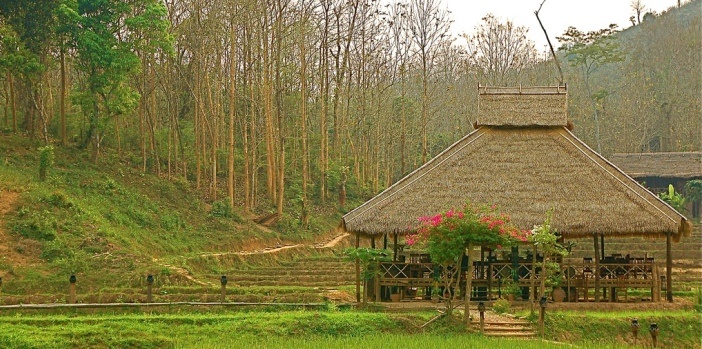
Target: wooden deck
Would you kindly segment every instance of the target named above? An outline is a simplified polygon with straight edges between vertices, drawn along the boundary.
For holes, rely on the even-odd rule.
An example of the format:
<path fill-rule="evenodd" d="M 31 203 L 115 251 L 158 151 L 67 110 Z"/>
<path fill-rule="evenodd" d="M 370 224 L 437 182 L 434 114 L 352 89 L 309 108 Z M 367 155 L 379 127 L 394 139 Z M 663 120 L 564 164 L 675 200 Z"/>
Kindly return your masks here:
<path fill-rule="evenodd" d="M 561 287 L 567 292 L 566 301 L 593 301 L 597 296 L 600 300 L 615 301 L 628 301 L 628 289 L 648 289 L 651 293 L 651 300 L 660 301 L 661 285 L 665 285 L 664 277 L 659 276 L 658 267 L 652 259 L 642 259 L 599 263 L 599 269 L 586 259 L 578 263 L 564 263 L 561 270 L 562 280 Z M 506 261 L 484 262 L 474 262 L 472 281 L 471 299 L 490 300 L 500 298 L 503 294 L 505 284 L 508 280 L 523 288 L 523 297 L 528 298 L 530 288 L 534 285 L 534 296 L 538 291 L 540 283 L 541 262 L 532 267 L 532 263 L 521 261 L 517 263 Z M 441 287 L 441 283 L 438 279 L 440 268 L 428 263 L 381 262 L 379 266 L 380 271 L 374 282 L 375 286 L 374 292 L 376 301 L 388 299 L 390 290 L 396 289 L 400 290 L 405 299 L 429 299 L 433 287 Z M 465 266 L 463 267 L 460 287 L 462 294 L 465 288 Z M 596 283 L 601 292 L 596 292 Z"/>

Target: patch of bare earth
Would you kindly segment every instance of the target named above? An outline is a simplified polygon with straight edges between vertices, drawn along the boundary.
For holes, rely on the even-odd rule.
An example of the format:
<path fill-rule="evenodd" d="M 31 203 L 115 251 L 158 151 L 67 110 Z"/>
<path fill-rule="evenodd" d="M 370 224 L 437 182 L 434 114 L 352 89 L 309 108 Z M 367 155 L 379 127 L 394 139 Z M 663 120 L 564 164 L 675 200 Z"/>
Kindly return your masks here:
<path fill-rule="evenodd" d="M 27 239 L 23 239 L 16 237 L 10 235 L 7 230 L 7 224 L 6 215 L 15 208 L 19 195 L 18 193 L 4 190 L 0 190 L 0 260 L 3 264 L 8 265 L 14 268 L 26 266 L 32 266 L 38 264 L 40 260 L 36 257 L 40 252 L 40 247 L 37 242 Z"/>

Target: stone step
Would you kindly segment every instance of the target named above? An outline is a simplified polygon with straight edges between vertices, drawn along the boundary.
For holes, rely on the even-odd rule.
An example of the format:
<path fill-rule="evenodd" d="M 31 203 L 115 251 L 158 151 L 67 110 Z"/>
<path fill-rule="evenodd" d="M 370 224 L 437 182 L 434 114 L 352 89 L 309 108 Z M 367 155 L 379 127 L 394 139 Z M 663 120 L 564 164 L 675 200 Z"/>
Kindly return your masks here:
<path fill-rule="evenodd" d="M 234 284 L 241 287 L 252 286 L 290 286 L 313 287 L 331 287 L 346 286 L 354 284 L 356 282 L 340 281 L 309 282 L 307 282 L 290 280 L 285 282 L 283 282 L 272 280 L 265 281 L 242 281 L 234 282 Z"/>
<path fill-rule="evenodd" d="M 520 326 L 509 326 L 489 325 L 491 326 L 486 325 L 485 327 L 485 331 L 496 332 L 522 332 L 526 331 L 529 332 L 533 332 L 533 331 L 530 327 Z"/>
<path fill-rule="evenodd" d="M 243 281 L 289 281 L 300 282 L 298 281 L 313 282 L 342 281 L 349 282 L 355 282 L 355 277 L 352 275 L 235 275 L 227 278 L 230 282 L 239 283 Z"/>
<path fill-rule="evenodd" d="M 516 338 L 530 338 L 535 337 L 537 336 L 536 332 L 533 331 L 529 332 L 491 332 L 485 331 L 484 334 L 485 336 L 494 337 Z"/>
<path fill-rule="evenodd" d="M 270 275 L 319 275 L 338 274 L 347 273 L 355 276 L 355 269 L 352 267 L 337 267 L 335 268 L 325 268 L 305 269 L 283 268 L 266 268 L 242 270 L 232 270 L 226 272 L 227 276 L 246 275 L 263 275 L 261 274 Z"/>

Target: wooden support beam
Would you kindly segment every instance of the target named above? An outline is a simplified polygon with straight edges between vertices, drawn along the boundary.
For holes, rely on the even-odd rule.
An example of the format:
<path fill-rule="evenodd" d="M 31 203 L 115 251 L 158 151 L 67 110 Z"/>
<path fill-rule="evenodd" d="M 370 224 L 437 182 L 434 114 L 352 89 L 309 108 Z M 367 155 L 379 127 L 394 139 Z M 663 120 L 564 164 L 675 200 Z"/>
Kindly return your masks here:
<path fill-rule="evenodd" d="M 669 231 L 666 236 L 666 298 L 668 302 L 673 302 L 672 283 L 672 233 Z"/>
<path fill-rule="evenodd" d="M 600 253 L 597 233 L 594 236 L 594 241 L 595 263 L 595 268 L 593 271 L 595 278 L 595 290 L 594 294 L 595 302 L 599 302 L 600 296 L 600 271 L 599 273 L 600 267 Z"/>
<path fill-rule="evenodd" d="M 361 299 L 360 288 L 360 261 L 358 257 L 357 257 L 355 261 L 356 281 L 356 301 L 360 303 Z M 356 249 L 358 249 L 360 245 L 360 234 L 356 234 L 356 238 L 355 245 Z"/>

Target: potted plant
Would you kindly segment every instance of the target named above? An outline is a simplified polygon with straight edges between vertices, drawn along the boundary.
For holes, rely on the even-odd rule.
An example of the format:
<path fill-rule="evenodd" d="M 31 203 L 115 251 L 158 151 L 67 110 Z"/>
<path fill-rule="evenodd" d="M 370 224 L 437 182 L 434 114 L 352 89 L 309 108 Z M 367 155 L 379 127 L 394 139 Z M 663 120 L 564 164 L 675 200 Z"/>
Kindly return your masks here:
<path fill-rule="evenodd" d="M 545 296 L 546 286 L 553 288 L 552 294 L 560 294 L 561 289 L 560 286 L 562 279 L 561 268 L 559 263 L 557 263 L 558 256 L 563 257 L 568 256 L 568 251 L 559 241 L 560 236 L 551 224 L 554 209 L 550 209 L 546 214 L 546 218 L 543 224 L 535 226 L 532 230 L 529 239 L 544 255 L 541 268 L 540 295 Z M 532 273 L 536 273 L 536 266 L 533 267 Z M 563 299 L 565 296 L 565 292 L 563 292 Z"/>
<path fill-rule="evenodd" d="M 399 302 L 400 300 L 400 296 L 399 287 L 395 286 L 391 286 L 391 293 L 390 298 L 392 302 Z"/>
<path fill-rule="evenodd" d="M 517 283 L 513 282 L 508 282 L 505 287 L 503 291 L 507 300 L 512 301 L 517 300 L 515 299 L 520 299 L 522 295 L 522 291 L 520 286 Z"/>
<path fill-rule="evenodd" d="M 549 270 L 547 283 L 551 288 L 551 296 L 554 302 L 561 302 L 565 301 L 566 293 L 561 286 L 563 278 L 562 273 L 560 269 L 560 264 L 553 262 L 549 262 L 547 267 Z"/>

